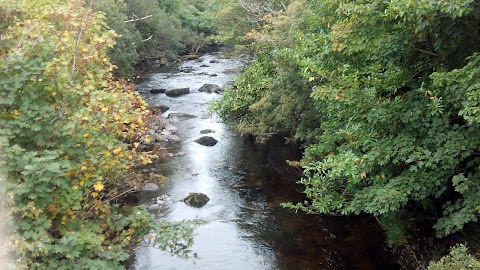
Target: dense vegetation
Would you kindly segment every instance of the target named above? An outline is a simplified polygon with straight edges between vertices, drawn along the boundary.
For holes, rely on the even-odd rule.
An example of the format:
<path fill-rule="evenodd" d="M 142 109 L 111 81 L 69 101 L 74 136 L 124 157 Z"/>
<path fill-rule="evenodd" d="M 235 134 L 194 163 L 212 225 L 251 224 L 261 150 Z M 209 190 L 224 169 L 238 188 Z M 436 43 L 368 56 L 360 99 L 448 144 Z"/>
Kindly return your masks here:
<path fill-rule="evenodd" d="M 178 54 L 185 53 L 196 53 L 213 42 L 211 38 L 212 33 L 211 20 L 206 11 L 206 2 L 201 0 L 194 1 L 180 0 L 98 0 L 93 2 L 94 10 L 105 13 L 108 26 L 118 34 L 116 45 L 107 52 L 112 62 L 117 68 L 114 72 L 115 76 L 131 78 L 134 74 L 134 66 L 140 61 L 152 59 L 161 59 L 163 63 L 172 62 L 176 60 Z"/>
<path fill-rule="evenodd" d="M 146 238 L 152 245 L 184 256 L 192 242 L 192 230 L 187 223 L 158 223 L 146 210 L 139 207 L 121 208 L 115 204 L 117 198 L 142 186 L 143 178 L 138 177 L 131 169 L 149 163 L 155 157 L 150 153 L 142 153 L 137 150 L 139 144 L 150 140 L 147 130 L 154 119 L 146 104 L 128 83 L 114 80 L 112 74 L 113 67 L 107 54 L 124 47 L 114 47 L 115 32 L 108 30 L 108 22 L 121 28 L 126 17 L 119 16 L 120 23 L 92 10 L 91 2 L 86 3 L 65 0 L 33 1 L 1 0 L 0 12 L 0 146 L 4 155 L 1 165 L 6 169 L 7 185 L 1 184 L 2 206 L 6 203 L 11 206 L 9 216 L 15 234 L 7 243 L 17 269 L 123 269 L 122 262 L 129 258 L 131 248 L 139 243 L 150 231 L 155 231 Z M 118 44 L 131 50 L 131 38 L 136 35 L 129 26 L 125 26 L 122 32 L 129 41 L 120 40 Z M 112 9 L 126 10 L 120 1 L 97 1 Z M 118 56 L 115 61 L 121 62 L 129 57 Z"/>
<path fill-rule="evenodd" d="M 414 224 L 431 224 L 440 238 L 462 230 L 466 224 L 477 222 L 480 208 L 480 136 L 480 91 L 480 35 L 478 28 L 480 21 L 480 7 L 478 1 L 469 0 L 449 1 L 382 1 L 294 0 L 286 8 L 265 14 L 246 35 L 256 41 L 252 47 L 256 58 L 236 82 L 236 89 L 230 89 L 214 107 L 224 118 L 236 124 L 242 131 L 262 136 L 277 132 L 287 132 L 294 138 L 305 143 L 304 159 L 294 165 L 303 166 L 304 176 L 300 182 L 304 185 L 307 199 L 300 203 L 286 203 L 286 207 L 303 210 L 309 213 L 344 215 L 366 213 L 376 216 L 387 230 L 388 241 L 392 245 L 403 243 L 406 238 L 405 231 L 415 231 Z"/>
<path fill-rule="evenodd" d="M 141 186 L 142 180 L 131 169 L 151 161 L 155 156 L 137 151 L 138 144 L 150 141 L 147 130 L 152 117 L 145 103 L 122 77 L 131 78 L 139 61 L 155 59 L 174 62 L 179 54 L 197 53 L 214 40 L 253 54 L 254 60 L 214 107 L 219 114 L 245 132 L 264 138 L 279 132 L 290 134 L 292 139 L 303 142 L 305 147 L 303 160 L 291 163 L 304 169 L 305 202 L 284 205 L 311 213 L 342 215 L 366 213 L 376 216 L 386 230 L 391 246 L 403 243 L 416 224 L 430 224 L 439 238 L 449 236 L 478 221 L 480 205 L 480 136 L 480 55 L 480 8 L 478 1 L 402 0 L 345 1 L 333 0 L 194 0 L 103 0 L 79 2 L 71 0 L 30 1 L 0 0 L 0 147 L 4 153 L 7 185 L 0 185 L 0 193 L 11 208 L 9 221 L 17 226 L 13 238 L 7 239 L 19 269 L 121 269 L 130 249 L 154 228 L 150 243 L 184 255 L 191 244 L 191 228 L 186 224 L 155 224 L 151 215 L 141 208 L 123 209 L 114 204 L 117 198 Z M 430 265 L 432 269 L 456 269 L 460 267 L 477 267 L 478 261 L 467 253 L 465 246 L 456 246 L 449 255 Z"/>

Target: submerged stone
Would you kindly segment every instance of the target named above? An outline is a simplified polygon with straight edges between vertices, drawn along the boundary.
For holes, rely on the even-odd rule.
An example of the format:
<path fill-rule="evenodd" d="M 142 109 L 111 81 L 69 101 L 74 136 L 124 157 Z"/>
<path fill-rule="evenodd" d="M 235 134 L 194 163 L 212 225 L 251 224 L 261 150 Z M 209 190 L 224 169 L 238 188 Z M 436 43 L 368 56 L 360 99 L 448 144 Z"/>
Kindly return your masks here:
<path fill-rule="evenodd" d="M 208 196 L 202 193 L 190 193 L 187 197 L 183 199 L 183 202 L 188 205 L 192 207 L 200 208 L 207 204 L 209 200 L 210 200 Z"/>
<path fill-rule="evenodd" d="M 143 190 L 148 191 L 154 191 L 159 189 L 159 186 L 156 184 L 152 183 L 148 183 L 144 186 Z"/>
<path fill-rule="evenodd" d="M 218 85 L 214 84 L 205 84 L 199 88 L 198 91 L 199 92 L 214 93 L 218 93 L 222 92 L 222 90 Z"/>
<path fill-rule="evenodd" d="M 217 144 L 218 142 L 219 141 L 214 138 L 209 136 L 202 136 L 202 137 L 194 141 L 197 143 L 206 146 L 213 146 Z"/>
<path fill-rule="evenodd" d="M 205 130 L 201 130 L 200 133 L 201 134 L 206 134 L 213 133 L 216 131 L 209 129 L 203 129 Z"/>
<path fill-rule="evenodd" d="M 156 94 L 165 93 L 166 91 L 166 89 L 151 89 L 150 92 L 152 94 Z"/>
<path fill-rule="evenodd" d="M 170 97 L 175 97 L 187 94 L 189 93 L 189 88 L 176 88 L 178 89 L 173 89 L 167 90 L 166 89 L 165 94 Z"/>

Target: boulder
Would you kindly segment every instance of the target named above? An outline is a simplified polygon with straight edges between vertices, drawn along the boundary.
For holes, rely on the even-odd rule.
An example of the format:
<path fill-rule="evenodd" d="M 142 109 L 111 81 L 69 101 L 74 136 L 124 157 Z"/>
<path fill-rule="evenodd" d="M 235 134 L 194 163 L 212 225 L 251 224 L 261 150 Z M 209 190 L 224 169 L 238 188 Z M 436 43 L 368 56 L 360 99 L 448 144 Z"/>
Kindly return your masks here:
<path fill-rule="evenodd" d="M 167 118 L 169 120 L 173 122 L 176 122 L 190 119 L 195 118 L 196 118 L 196 116 L 184 113 L 170 113 Z"/>
<path fill-rule="evenodd" d="M 206 205 L 210 199 L 209 198 L 208 196 L 202 193 L 190 193 L 187 197 L 183 199 L 183 202 L 188 205 L 192 207 L 200 208 Z"/>
<path fill-rule="evenodd" d="M 184 57 L 188 60 L 194 60 L 199 59 L 199 56 L 195 54 L 189 54 Z"/>
<path fill-rule="evenodd" d="M 149 206 L 148 205 L 147 210 L 150 211 L 151 213 L 155 213 L 159 211 L 160 210 L 160 206 L 158 204 L 154 204 Z"/>
<path fill-rule="evenodd" d="M 175 154 L 174 153 L 174 157 L 181 157 L 186 155 L 186 153 L 184 152 L 179 152 Z"/>
<path fill-rule="evenodd" d="M 218 63 L 221 61 L 217 60 L 213 59 L 215 60 L 211 60 L 208 62 L 213 63 Z"/>
<path fill-rule="evenodd" d="M 169 135 L 165 135 L 165 141 L 172 142 L 180 142 L 180 138 L 178 136 L 171 134 Z"/>
<path fill-rule="evenodd" d="M 191 73 L 196 70 L 192 67 L 190 66 L 184 66 L 186 67 L 181 67 L 178 69 L 182 72 L 187 73 Z"/>
<path fill-rule="evenodd" d="M 189 88 L 176 88 L 178 89 L 173 89 L 167 90 L 166 89 L 165 94 L 170 97 L 175 97 L 187 94 L 189 93 Z"/>
<path fill-rule="evenodd" d="M 203 129 L 205 130 L 201 130 L 200 133 L 200 134 L 204 134 L 215 133 L 215 131 L 210 129 Z"/>
<path fill-rule="evenodd" d="M 156 204 L 159 205 L 164 205 L 168 204 L 172 202 L 172 200 L 171 196 L 167 194 L 164 194 L 156 198 Z"/>
<path fill-rule="evenodd" d="M 166 89 L 151 89 L 150 92 L 152 94 L 156 94 L 165 93 L 166 91 Z"/>
<path fill-rule="evenodd" d="M 205 84 L 199 88 L 198 91 L 201 92 L 212 93 L 212 92 L 216 93 L 220 93 L 222 91 L 221 89 L 218 85 L 214 84 Z"/>
<path fill-rule="evenodd" d="M 217 144 L 218 142 L 219 141 L 214 138 L 209 136 L 202 136 L 202 137 L 194 141 L 197 143 L 206 146 L 213 146 Z"/>
<path fill-rule="evenodd" d="M 209 67 L 209 66 L 205 64 L 201 64 L 203 65 L 200 65 L 200 67 Z"/>
<path fill-rule="evenodd" d="M 145 191 L 155 191 L 159 189 L 159 186 L 156 184 L 152 183 L 149 183 L 145 184 L 145 185 L 143 189 Z"/>
<path fill-rule="evenodd" d="M 217 77 L 219 75 L 215 74 L 211 74 L 208 76 L 213 77 Z"/>
<path fill-rule="evenodd" d="M 178 128 L 170 124 L 169 124 L 165 126 L 165 129 L 170 131 L 170 132 L 174 133 L 178 132 Z"/>
<path fill-rule="evenodd" d="M 149 107 L 151 111 L 155 112 L 156 111 L 165 112 L 169 110 L 169 107 L 168 107 L 164 105 L 153 105 Z"/>

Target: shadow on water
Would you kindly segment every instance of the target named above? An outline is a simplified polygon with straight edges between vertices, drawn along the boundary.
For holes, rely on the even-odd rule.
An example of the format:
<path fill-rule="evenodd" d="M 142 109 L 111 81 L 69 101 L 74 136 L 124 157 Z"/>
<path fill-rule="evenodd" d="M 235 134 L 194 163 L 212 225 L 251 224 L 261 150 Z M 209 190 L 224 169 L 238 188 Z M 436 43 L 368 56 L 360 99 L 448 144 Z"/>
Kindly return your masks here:
<path fill-rule="evenodd" d="M 205 83 L 213 83 L 222 86 L 232 80 L 235 74 L 231 72 L 241 66 L 241 61 L 224 59 L 216 55 L 205 55 L 200 60 L 184 62 L 177 73 L 152 73 L 146 76 L 146 80 L 138 85 L 138 90 L 151 105 L 166 105 L 171 109 L 165 113 L 188 113 L 196 117 L 171 123 L 178 128 L 180 142 L 171 144 L 169 151 L 179 154 L 162 164 L 157 164 L 154 168 L 168 178 L 158 192 L 141 194 L 138 202 L 148 205 L 154 197 L 168 193 L 174 201 L 159 212 L 158 218 L 175 221 L 189 219 L 202 219 L 207 223 L 196 229 L 195 243 L 191 250 L 198 254 L 198 259 L 182 260 L 155 249 L 140 247 L 136 250 L 133 268 L 137 270 L 162 269 L 257 269 L 261 270 L 320 269 L 398 269 L 385 249 L 383 234 L 374 219 L 367 217 L 345 218 L 295 213 L 279 205 L 283 202 L 304 200 L 300 187 L 295 183 L 300 177 L 299 171 L 287 165 L 285 160 L 299 160 L 300 153 L 296 144 L 286 144 L 280 136 L 275 137 L 265 144 L 258 144 L 242 137 L 234 130 L 209 113 L 207 109 L 211 101 L 221 96 L 196 91 Z M 210 197 L 208 204 L 201 208 L 192 208 L 180 201 L 190 192 L 202 192 Z M 153 95 L 148 90 L 154 88 L 173 88 L 190 87 L 190 94 L 173 98 L 161 94 Z M 214 131 L 210 135 L 219 141 L 217 145 L 208 148 L 193 141 L 201 136 L 200 130 L 209 129 Z"/>

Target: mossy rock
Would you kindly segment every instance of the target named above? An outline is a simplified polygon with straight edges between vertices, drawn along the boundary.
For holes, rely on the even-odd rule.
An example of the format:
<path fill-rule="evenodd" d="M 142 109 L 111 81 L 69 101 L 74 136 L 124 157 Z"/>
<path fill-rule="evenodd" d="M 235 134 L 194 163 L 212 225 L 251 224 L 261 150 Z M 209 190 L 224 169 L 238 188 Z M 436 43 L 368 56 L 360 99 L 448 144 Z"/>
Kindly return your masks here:
<path fill-rule="evenodd" d="M 206 146 L 213 146 L 217 144 L 218 142 L 219 141 L 210 136 L 202 136 L 202 137 L 194 141 L 197 143 Z"/>
<path fill-rule="evenodd" d="M 187 197 L 183 199 L 183 202 L 188 205 L 192 207 L 200 208 L 206 205 L 210 199 L 209 198 L 208 196 L 202 193 L 190 193 Z"/>

